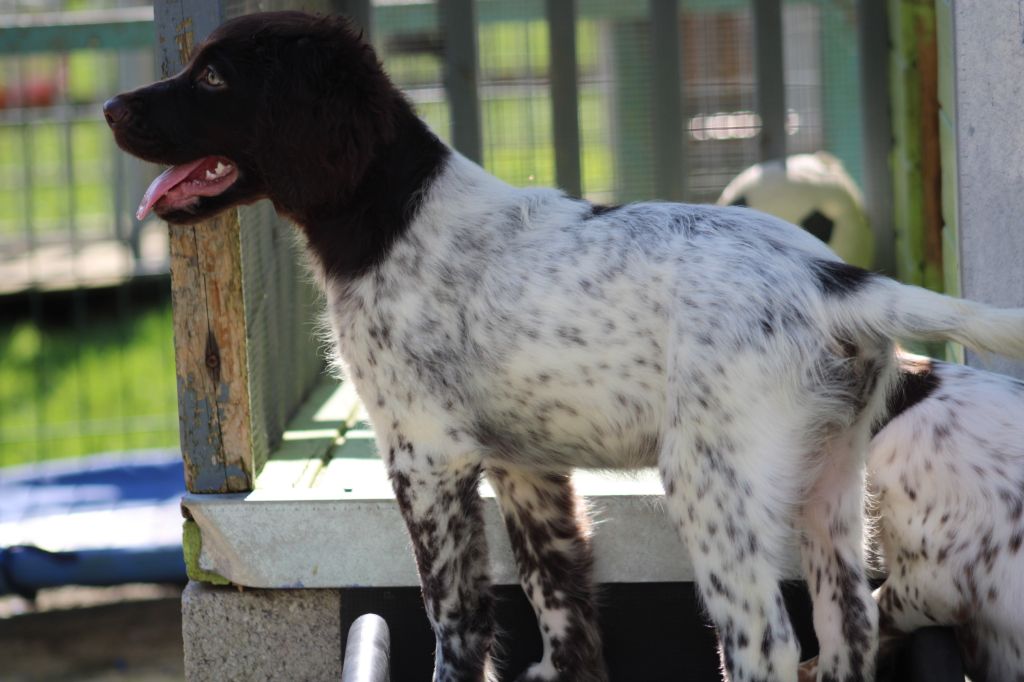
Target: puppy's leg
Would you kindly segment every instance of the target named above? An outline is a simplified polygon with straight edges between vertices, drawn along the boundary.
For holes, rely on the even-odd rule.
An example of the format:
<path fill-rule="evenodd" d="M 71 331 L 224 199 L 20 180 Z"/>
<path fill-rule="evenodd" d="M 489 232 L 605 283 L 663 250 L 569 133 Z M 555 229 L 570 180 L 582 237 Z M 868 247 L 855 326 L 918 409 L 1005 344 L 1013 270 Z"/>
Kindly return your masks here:
<path fill-rule="evenodd" d="M 878 640 L 878 611 L 864 573 L 862 512 L 863 508 L 864 472 L 863 464 L 868 438 L 867 429 L 855 426 L 835 437 L 826 447 L 825 459 L 816 481 L 810 487 L 802 511 L 803 534 L 801 544 L 802 563 L 813 603 L 813 620 L 820 648 L 818 660 L 818 679 L 857 682 L 869 682 L 874 679 Z"/>
<path fill-rule="evenodd" d="M 792 629 L 779 586 L 782 575 L 780 549 L 784 547 L 790 521 L 787 493 L 776 488 L 787 485 L 786 463 L 792 459 L 785 448 L 773 447 L 765 440 L 757 447 L 747 433 L 717 431 L 717 437 L 689 425 L 702 423 L 684 420 L 679 427 L 667 431 L 659 464 L 665 488 L 668 512 L 676 523 L 691 556 L 700 593 L 718 633 L 723 668 L 732 682 L 772 680 L 790 682 L 797 679 L 799 646 Z M 775 481 L 757 473 L 771 471 L 781 474 Z"/>
<path fill-rule="evenodd" d="M 879 608 L 880 636 L 898 636 L 910 633 L 920 628 L 941 624 L 955 623 L 951 609 L 946 608 L 941 602 L 935 604 L 936 614 L 925 610 L 924 606 L 914 595 L 922 593 L 921 585 L 930 586 L 927 580 L 931 577 L 926 570 L 905 570 L 897 574 L 890 575 L 886 582 L 874 591 L 873 596 Z M 900 564 L 895 564 L 891 567 L 894 572 L 901 570 Z"/>
<path fill-rule="evenodd" d="M 471 459 L 455 463 L 419 450 L 413 444 L 401 442 L 390 448 L 386 458 L 398 505 L 409 529 L 421 582 L 425 607 L 437 640 L 434 678 L 435 682 L 482 682 L 489 674 L 489 658 L 493 637 L 493 604 L 479 490 L 480 465 Z"/>
<path fill-rule="evenodd" d="M 537 615 L 544 647 L 543 659 L 528 669 L 519 679 L 525 682 L 600 682 L 607 680 L 591 584 L 592 555 L 588 536 L 589 522 L 575 494 L 568 474 L 542 473 L 505 466 L 488 466 L 488 473 L 504 517 L 519 570 L 522 585 Z"/>

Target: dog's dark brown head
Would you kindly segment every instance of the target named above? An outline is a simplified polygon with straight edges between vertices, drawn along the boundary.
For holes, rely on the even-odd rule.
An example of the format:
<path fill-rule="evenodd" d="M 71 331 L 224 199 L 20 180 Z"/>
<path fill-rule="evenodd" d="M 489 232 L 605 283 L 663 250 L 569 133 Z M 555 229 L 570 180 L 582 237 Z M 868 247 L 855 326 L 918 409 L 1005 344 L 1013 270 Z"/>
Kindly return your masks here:
<path fill-rule="evenodd" d="M 139 208 L 140 217 L 152 210 L 171 223 L 193 223 L 236 205 L 269 197 L 281 211 L 297 217 L 316 206 L 342 201 L 356 190 L 379 148 L 394 138 L 396 111 L 403 109 L 404 101 L 387 79 L 371 48 L 352 32 L 342 18 L 312 16 L 297 11 L 247 15 L 224 23 L 201 45 L 185 68 L 176 76 L 113 98 L 104 105 L 104 114 L 121 149 L 146 160 L 173 166 L 151 185 Z"/>

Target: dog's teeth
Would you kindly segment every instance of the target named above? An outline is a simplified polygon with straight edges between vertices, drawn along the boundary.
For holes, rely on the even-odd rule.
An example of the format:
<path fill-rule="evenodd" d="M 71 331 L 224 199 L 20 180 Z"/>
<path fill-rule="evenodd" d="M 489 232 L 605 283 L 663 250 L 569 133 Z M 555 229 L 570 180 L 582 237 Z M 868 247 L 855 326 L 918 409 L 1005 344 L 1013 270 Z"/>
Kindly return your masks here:
<path fill-rule="evenodd" d="M 219 177 L 220 173 L 214 173 L 213 171 L 207 170 L 205 176 L 207 180 L 213 180 Z"/>

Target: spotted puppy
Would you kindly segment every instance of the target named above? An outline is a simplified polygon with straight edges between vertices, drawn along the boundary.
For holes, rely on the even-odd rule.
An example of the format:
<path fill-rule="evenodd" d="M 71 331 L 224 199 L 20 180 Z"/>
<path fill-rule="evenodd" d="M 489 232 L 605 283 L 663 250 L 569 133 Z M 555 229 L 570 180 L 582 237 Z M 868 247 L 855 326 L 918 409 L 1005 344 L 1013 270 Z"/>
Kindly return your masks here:
<path fill-rule="evenodd" d="M 446 146 L 420 120 L 386 76 L 372 51 L 338 20 L 295 13 L 245 15 L 218 27 L 179 75 L 108 101 L 104 111 L 121 148 L 142 158 L 174 166 L 152 184 L 141 207 L 177 224 L 195 223 L 236 205 L 266 197 L 302 231 L 324 292 L 336 350 L 370 415 L 416 557 L 426 609 L 437 640 L 434 678 L 439 681 L 482 680 L 491 668 L 493 602 L 477 482 L 486 474 L 495 488 L 543 638 L 543 658 L 522 674 L 523 680 L 606 680 L 590 578 L 591 550 L 568 474 L 573 467 L 659 467 L 666 492 L 668 511 L 691 553 L 698 587 L 718 632 L 724 669 L 731 680 L 795 680 L 800 652 L 778 587 L 789 555 L 798 548 L 813 591 L 815 629 L 822 648 L 821 680 L 871 680 L 877 642 L 877 611 L 862 569 L 863 468 L 871 424 L 881 416 L 895 367 L 891 337 L 951 339 L 991 351 L 1024 356 L 1024 311 L 1001 311 L 912 288 L 844 264 L 814 237 L 782 221 L 745 209 L 661 203 L 600 207 L 554 190 L 512 188 Z"/>
<path fill-rule="evenodd" d="M 972 681 L 1024 681 L 1024 500 L 1024 383 L 1011 378 L 915 356 L 900 356 L 901 386 L 891 397 L 892 419 L 872 441 L 868 467 L 880 551 L 889 576 L 875 594 L 880 607 L 882 635 L 895 635 L 931 625 L 954 625 Z"/>

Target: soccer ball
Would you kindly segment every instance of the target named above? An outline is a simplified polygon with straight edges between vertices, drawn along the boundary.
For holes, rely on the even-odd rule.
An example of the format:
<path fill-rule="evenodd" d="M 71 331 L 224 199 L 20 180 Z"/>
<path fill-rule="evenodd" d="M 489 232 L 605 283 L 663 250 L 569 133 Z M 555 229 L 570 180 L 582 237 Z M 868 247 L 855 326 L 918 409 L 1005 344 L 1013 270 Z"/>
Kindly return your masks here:
<path fill-rule="evenodd" d="M 747 206 L 773 215 L 800 226 L 826 243 L 846 262 L 865 268 L 871 267 L 874 250 L 874 236 L 868 224 L 860 191 L 837 157 L 820 151 L 813 154 L 789 155 L 784 168 L 780 161 L 770 161 L 754 165 L 740 173 L 722 192 L 717 204 Z"/>

